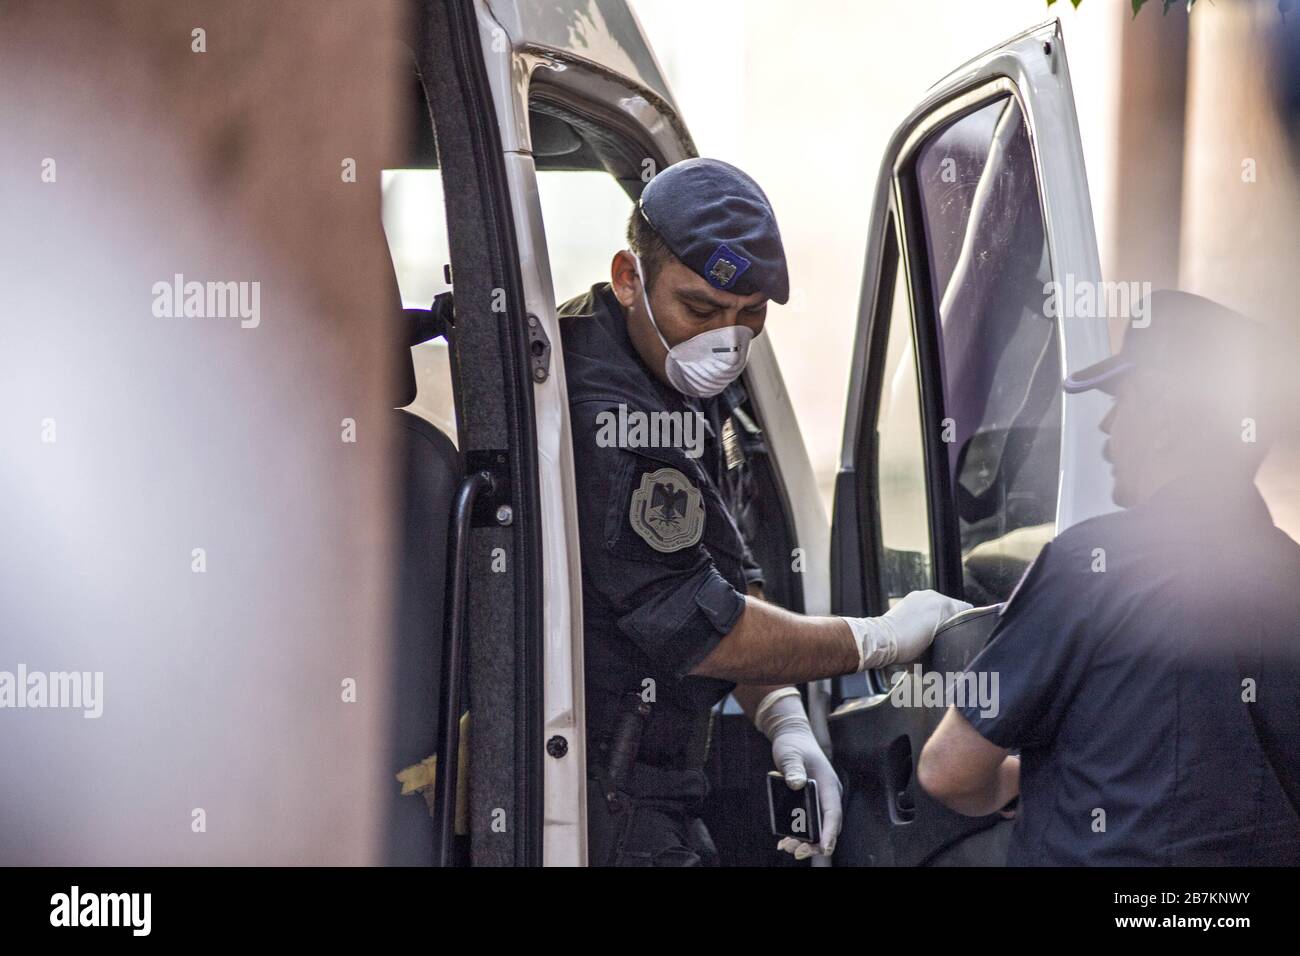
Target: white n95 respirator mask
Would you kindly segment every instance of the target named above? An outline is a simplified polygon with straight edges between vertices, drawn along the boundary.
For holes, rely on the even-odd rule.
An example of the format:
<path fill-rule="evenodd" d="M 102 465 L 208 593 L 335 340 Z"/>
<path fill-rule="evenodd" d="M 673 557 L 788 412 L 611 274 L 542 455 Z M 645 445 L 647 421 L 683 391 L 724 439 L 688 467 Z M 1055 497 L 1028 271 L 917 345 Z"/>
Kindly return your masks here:
<path fill-rule="evenodd" d="M 669 346 L 658 327 L 649 303 L 646 282 L 639 257 L 634 256 L 646 312 L 656 333 L 667 350 L 664 371 L 670 383 L 682 394 L 699 398 L 709 398 L 719 394 L 742 373 L 747 363 L 749 346 L 753 336 L 752 329 L 739 325 L 720 328 L 700 333 L 674 346 Z"/>

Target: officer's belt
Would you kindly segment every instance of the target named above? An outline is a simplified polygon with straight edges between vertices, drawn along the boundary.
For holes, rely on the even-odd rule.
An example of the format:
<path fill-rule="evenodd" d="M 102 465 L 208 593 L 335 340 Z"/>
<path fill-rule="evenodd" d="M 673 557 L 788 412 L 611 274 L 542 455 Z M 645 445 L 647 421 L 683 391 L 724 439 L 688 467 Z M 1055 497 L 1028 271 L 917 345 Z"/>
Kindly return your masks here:
<path fill-rule="evenodd" d="M 702 771 L 708 758 L 712 721 L 712 710 L 692 715 L 675 709 L 652 706 L 649 715 L 641 725 L 639 739 L 635 748 L 635 761 L 637 765 L 675 771 Z M 588 761 L 592 767 L 608 771 L 613 751 L 617 748 L 616 729 L 623 716 L 617 707 L 612 709 L 611 720 L 589 722 L 587 739 Z M 615 730 L 607 730 L 605 724 L 613 724 Z"/>
<path fill-rule="evenodd" d="M 638 751 L 635 761 L 635 765 L 670 771 L 697 772 L 703 770 L 707 760 L 707 751 L 686 754 L 669 751 L 653 746 L 643 746 Z M 593 766 L 608 769 L 610 750 L 613 743 L 612 738 L 604 737 L 597 737 L 588 739 L 588 760 Z M 679 741 L 676 750 L 680 751 Z"/>

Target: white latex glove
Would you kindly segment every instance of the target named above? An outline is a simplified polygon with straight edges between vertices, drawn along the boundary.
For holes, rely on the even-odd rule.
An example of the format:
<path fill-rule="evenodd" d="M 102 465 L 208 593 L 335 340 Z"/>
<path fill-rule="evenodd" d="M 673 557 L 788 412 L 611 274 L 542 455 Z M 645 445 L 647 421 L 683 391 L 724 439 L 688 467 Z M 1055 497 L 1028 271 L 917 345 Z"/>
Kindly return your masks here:
<path fill-rule="evenodd" d="M 933 641 L 935 631 L 947 619 L 974 606 L 966 602 L 950 598 L 932 590 L 912 591 L 883 616 L 875 618 L 843 618 L 852 630 L 859 649 L 859 672 L 871 668 L 912 661 L 919 657 Z"/>
<path fill-rule="evenodd" d="M 821 841 L 819 845 L 785 836 L 778 844 L 778 848 L 801 860 L 816 854 L 829 856 L 833 851 L 840 832 L 842 820 L 842 796 L 840 782 L 830 762 L 816 740 L 797 691 L 793 688 L 782 688 L 768 694 L 755 710 L 754 723 L 771 741 L 774 762 L 791 789 L 802 790 L 809 778 L 815 780 L 821 812 Z"/>

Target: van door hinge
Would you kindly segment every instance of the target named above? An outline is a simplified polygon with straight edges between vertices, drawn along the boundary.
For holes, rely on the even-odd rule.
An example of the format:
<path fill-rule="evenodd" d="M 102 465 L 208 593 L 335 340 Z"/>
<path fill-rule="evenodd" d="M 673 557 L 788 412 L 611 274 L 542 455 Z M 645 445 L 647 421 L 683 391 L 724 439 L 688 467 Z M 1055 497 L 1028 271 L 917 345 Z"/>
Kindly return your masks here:
<path fill-rule="evenodd" d="M 549 370 L 551 355 L 551 345 L 539 318 L 531 313 L 527 315 L 527 323 L 531 369 L 531 377 L 535 383 L 543 383 L 549 376 Z"/>

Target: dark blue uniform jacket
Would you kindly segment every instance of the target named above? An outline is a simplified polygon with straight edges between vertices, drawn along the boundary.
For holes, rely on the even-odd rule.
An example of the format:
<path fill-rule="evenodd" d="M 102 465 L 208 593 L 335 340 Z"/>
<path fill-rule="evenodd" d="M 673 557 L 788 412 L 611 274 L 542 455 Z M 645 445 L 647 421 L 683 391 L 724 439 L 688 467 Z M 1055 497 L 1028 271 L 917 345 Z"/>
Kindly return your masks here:
<path fill-rule="evenodd" d="M 1274 526 L 1263 500 L 1250 481 L 1207 478 L 1175 482 L 1137 508 L 1091 519 L 1068 529 L 1045 548 L 1009 600 L 987 646 L 969 669 L 999 674 L 999 712 L 983 717 L 977 704 L 961 710 L 980 734 L 997 745 L 1021 750 L 1021 800 L 1008 860 L 1014 864 L 1173 865 L 1300 864 L 1300 826 L 1281 783 L 1300 765 L 1300 724 L 1297 720 L 1297 658 L 1300 653 L 1300 547 Z M 1256 722 L 1278 737 L 1272 760 L 1262 744 Z"/>
<path fill-rule="evenodd" d="M 738 384 L 714 399 L 699 401 L 684 397 L 651 375 L 635 351 L 626 330 L 626 314 L 606 282 L 559 308 L 573 438 L 583 575 L 587 731 L 590 744 L 599 745 L 613 734 L 630 694 L 653 697 L 652 715 L 641 742 L 640 763 L 668 768 L 699 767 L 707 745 L 709 712 L 734 686 L 725 681 L 689 676 L 688 672 L 717 646 L 742 613 L 746 588 L 761 577 L 735 519 L 739 503 L 728 498 L 727 464 L 720 437 L 743 393 Z M 608 415 L 665 413 L 703 414 L 707 439 L 695 458 L 682 447 L 625 447 L 627 443 L 609 443 Z"/>

